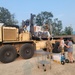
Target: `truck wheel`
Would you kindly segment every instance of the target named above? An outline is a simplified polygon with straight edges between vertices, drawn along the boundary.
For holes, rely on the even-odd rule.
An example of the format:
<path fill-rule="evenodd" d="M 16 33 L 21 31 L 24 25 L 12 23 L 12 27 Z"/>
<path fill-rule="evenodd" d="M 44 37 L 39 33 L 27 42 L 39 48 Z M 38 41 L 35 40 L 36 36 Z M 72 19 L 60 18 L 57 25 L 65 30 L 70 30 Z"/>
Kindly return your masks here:
<path fill-rule="evenodd" d="M 17 56 L 17 52 L 15 48 L 13 46 L 9 45 L 4 45 L 6 46 L 1 47 L 0 52 L 0 61 L 4 63 L 8 63 L 14 61 L 15 60 Z"/>
<path fill-rule="evenodd" d="M 56 42 L 54 46 L 53 53 L 60 53 L 61 51 L 62 50 L 58 49 L 60 43 L 58 42 Z"/>
<path fill-rule="evenodd" d="M 24 59 L 28 59 L 32 57 L 34 54 L 34 46 L 31 45 L 33 44 L 24 44 L 21 48 L 19 52 L 20 52 L 20 54 Z"/>

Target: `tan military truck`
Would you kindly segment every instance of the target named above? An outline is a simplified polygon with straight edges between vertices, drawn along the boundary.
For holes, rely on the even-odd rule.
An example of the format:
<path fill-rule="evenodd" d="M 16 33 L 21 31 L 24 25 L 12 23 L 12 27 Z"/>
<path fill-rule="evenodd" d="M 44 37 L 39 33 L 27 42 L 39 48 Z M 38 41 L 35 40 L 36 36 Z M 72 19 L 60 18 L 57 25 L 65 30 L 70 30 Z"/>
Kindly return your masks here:
<path fill-rule="evenodd" d="M 37 40 L 39 41 L 33 40 L 31 39 L 30 32 L 23 32 L 25 31 L 19 32 L 19 27 L 17 26 L 13 26 L 15 25 L 9 26 L 1 25 L 0 28 L 0 61 L 4 63 L 8 63 L 13 61 L 17 58 L 17 54 L 19 54 L 22 58 L 27 59 L 31 58 L 34 54 L 34 51 L 37 50 L 46 48 L 46 44 L 45 46 L 46 40 L 40 40 L 42 41 Z"/>

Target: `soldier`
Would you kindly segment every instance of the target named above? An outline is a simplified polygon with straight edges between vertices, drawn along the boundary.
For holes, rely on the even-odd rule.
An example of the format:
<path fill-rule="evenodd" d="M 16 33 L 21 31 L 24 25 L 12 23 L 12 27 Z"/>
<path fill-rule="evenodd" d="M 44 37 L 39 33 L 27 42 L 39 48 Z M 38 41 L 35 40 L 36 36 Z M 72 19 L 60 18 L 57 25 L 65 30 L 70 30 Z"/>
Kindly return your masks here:
<path fill-rule="evenodd" d="M 46 45 L 47 51 L 51 53 L 51 59 L 52 57 L 52 51 L 53 47 L 51 41 L 50 42 L 50 37 L 48 37 L 48 39 L 46 43 Z M 46 58 L 49 58 L 49 54 L 48 57 Z"/>

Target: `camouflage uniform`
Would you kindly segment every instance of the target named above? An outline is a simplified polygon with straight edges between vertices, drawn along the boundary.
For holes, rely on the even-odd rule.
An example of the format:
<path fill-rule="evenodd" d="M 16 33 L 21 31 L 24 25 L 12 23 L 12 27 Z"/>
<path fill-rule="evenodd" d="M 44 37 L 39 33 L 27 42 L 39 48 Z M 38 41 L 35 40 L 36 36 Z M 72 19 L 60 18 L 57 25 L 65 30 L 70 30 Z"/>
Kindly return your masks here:
<path fill-rule="evenodd" d="M 52 56 L 52 51 L 53 47 L 51 41 L 49 40 L 47 40 L 46 45 L 47 51 L 51 53 L 51 58 Z M 49 56 L 48 55 L 48 57 L 49 57 Z"/>

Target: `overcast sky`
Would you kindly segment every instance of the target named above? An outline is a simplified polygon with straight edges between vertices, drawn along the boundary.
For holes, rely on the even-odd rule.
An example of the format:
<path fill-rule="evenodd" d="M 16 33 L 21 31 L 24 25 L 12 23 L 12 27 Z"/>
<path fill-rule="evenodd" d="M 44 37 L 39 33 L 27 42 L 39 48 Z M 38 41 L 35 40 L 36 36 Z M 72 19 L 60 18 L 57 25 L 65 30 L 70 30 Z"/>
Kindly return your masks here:
<path fill-rule="evenodd" d="M 26 20 L 26 19 L 30 18 L 30 13 L 36 14 L 36 15 L 42 11 L 45 11 L 52 12 L 54 16 L 54 18 L 59 18 L 57 19 L 62 20 L 63 26 L 64 29 L 66 26 L 70 26 L 70 24 L 75 32 L 75 7 L 74 9 L 75 5 L 75 0 L 0 0 L 0 7 L 2 7 L 6 8 L 13 14 L 14 13 L 15 14 L 15 18 L 19 21 L 20 24 L 22 20 Z"/>

